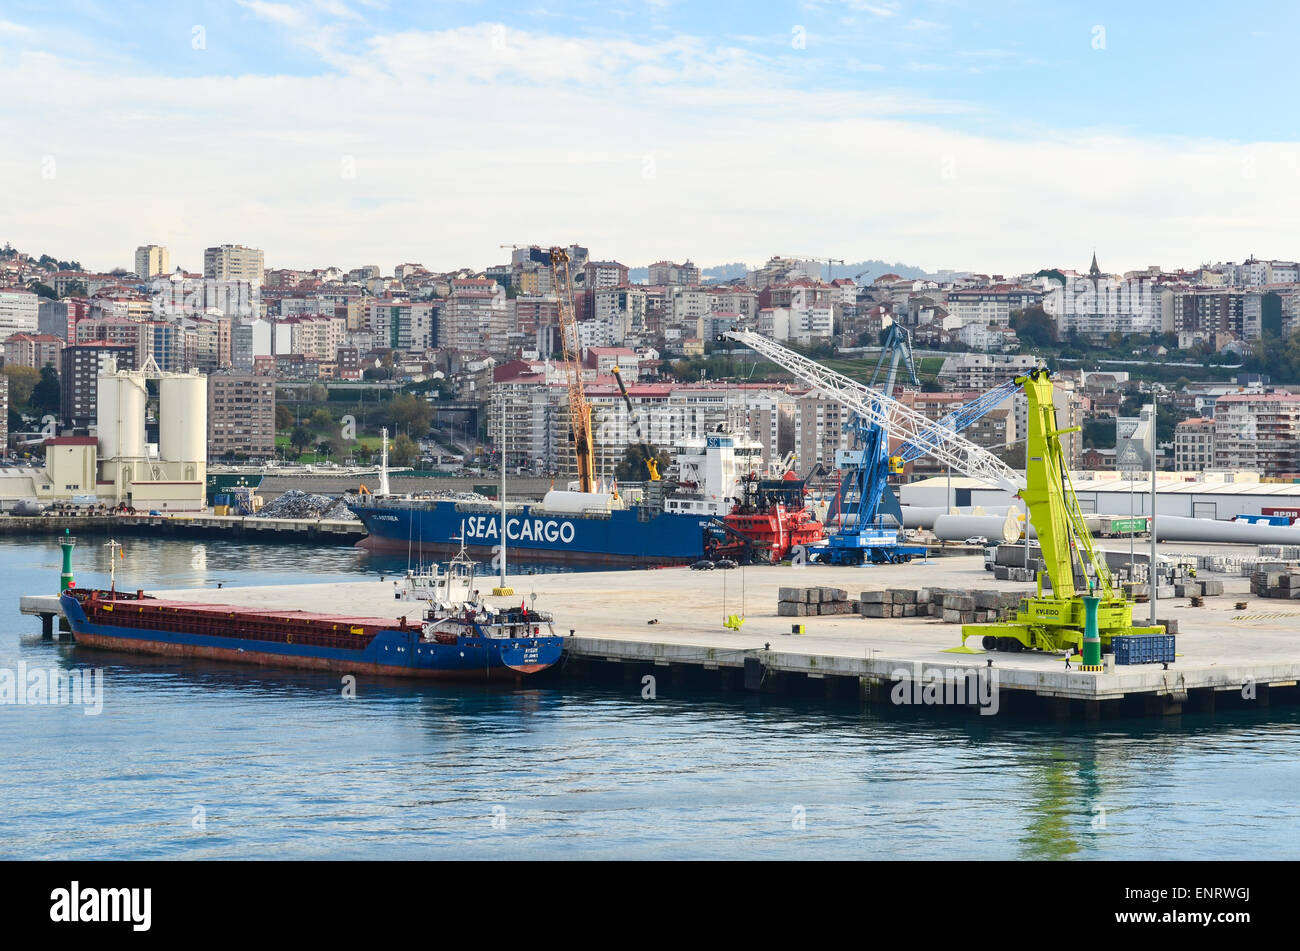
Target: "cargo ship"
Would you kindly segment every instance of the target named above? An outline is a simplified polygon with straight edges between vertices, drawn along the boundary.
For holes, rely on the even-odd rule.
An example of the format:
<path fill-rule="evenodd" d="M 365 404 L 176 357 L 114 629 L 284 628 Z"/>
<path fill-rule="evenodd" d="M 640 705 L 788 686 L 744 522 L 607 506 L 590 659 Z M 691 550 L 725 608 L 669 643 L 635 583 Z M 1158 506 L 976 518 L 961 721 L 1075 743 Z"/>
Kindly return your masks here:
<path fill-rule="evenodd" d="M 687 564 L 703 558 L 716 535 L 718 520 L 724 520 L 748 499 L 746 486 L 763 471 L 761 444 L 746 435 L 719 430 L 704 437 L 686 440 L 676 448 L 673 465 L 662 481 L 645 482 L 636 492 L 586 492 L 551 490 L 540 501 L 505 504 L 505 532 L 508 546 L 516 560 L 629 565 Z M 489 500 L 461 500 L 414 495 L 348 497 L 348 507 L 362 521 L 370 535 L 358 544 L 372 550 L 402 552 L 412 559 L 457 550 L 461 541 L 479 557 L 488 557 L 501 542 L 502 506 Z"/>
<path fill-rule="evenodd" d="M 427 603 L 420 619 L 347 616 L 292 610 L 261 610 L 160 599 L 135 591 L 66 589 L 60 597 L 63 611 L 78 645 L 119 651 L 228 661 L 265 666 L 304 668 L 356 674 L 466 681 L 517 681 L 553 666 L 563 653 L 563 638 L 555 634 L 552 614 L 523 606 L 493 607 L 485 604 L 474 587 L 474 565 L 462 552 L 442 575 L 408 574 L 394 600 Z"/>

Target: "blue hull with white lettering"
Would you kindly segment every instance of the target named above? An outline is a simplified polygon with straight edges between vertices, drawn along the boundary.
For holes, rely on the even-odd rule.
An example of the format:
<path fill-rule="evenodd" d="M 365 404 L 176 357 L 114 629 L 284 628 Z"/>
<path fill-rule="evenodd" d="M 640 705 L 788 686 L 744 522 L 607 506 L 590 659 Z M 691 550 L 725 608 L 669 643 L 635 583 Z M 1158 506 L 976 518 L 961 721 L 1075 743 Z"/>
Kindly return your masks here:
<path fill-rule="evenodd" d="M 519 560 L 653 565 L 689 563 L 703 558 L 706 520 L 699 516 L 636 507 L 591 515 L 544 514 L 538 506 L 510 505 L 506 519 L 508 557 Z M 459 550 L 462 534 L 466 548 L 475 556 L 488 557 L 500 543 L 501 521 L 500 511 L 489 505 L 444 500 L 386 499 L 349 503 L 349 507 L 364 524 L 370 535 L 359 544 L 369 549 L 436 556 Z"/>

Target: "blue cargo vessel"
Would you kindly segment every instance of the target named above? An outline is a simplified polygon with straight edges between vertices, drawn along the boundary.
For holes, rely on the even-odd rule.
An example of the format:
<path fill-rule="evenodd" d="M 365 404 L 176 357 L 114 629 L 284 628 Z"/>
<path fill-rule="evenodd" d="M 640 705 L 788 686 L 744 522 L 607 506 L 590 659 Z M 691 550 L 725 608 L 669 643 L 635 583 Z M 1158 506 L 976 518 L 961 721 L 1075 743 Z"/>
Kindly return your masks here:
<path fill-rule="evenodd" d="M 462 554 L 444 575 L 407 575 L 408 592 L 398 591 L 395 599 L 428 603 L 421 619 L 357 617 L 299 611 L 253 610 L 226 605 L 168 601 L 138 593 L 69 589 L 60 596 L 63 611 L 79 645 L 120 651 L 378 675 L 453 680 L 516 680 L 554 665 L 563 653 L 563 638 L 555 635 L 552 615 L 523 606 L 492 607 L 482 602 L 473 586 L 473 564 Z"/>
<path fill-rule="evenodd" d="M 541 501 L 506 505 L 505 524 L 506 546 L 515 560 L 650 565 L 691 563 L 704 557 L 711 526 L 731 511 L 743 493 L 743 480 L 761 467 L 761 445 L 747 436 L 722 431 L 686 441 L 676 449 L 676 460 L 670 478 L 643 484 L 633 501 L 614 492 L 550 491 Z M 375 550 L 401 552 L 413 559 L 456 551 L 462 543 L 479 558 L 486 558 L 501 544 L 502 508 L 485 499 L 471 501 L 432 497 L 367 495 L 348 498 L 348 506 L 370 533 L 359 545 Z"/>

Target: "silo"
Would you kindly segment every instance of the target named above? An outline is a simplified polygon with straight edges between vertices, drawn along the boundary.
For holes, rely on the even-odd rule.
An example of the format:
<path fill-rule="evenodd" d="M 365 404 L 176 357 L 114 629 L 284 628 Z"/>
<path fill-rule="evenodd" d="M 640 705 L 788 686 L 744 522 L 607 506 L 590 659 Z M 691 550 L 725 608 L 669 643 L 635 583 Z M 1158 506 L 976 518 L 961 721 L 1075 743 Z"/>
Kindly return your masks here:
<path fill-rule="evenodd" d="M 99 441 L 98 454 L 100 459 L 139 458 L 145 456 L 145 408 L 147 393 L 144 378 L 127 370 L 100 374 L 97 381 L 97 433 Z"/>
<path fill-rule="evenodd" d="M 207 456 L 207 382 L 206 377 L 196 374 L 176 374 L 162 376 L 159 386 L 159 456 L 164 462 L 204 462 Z"/>

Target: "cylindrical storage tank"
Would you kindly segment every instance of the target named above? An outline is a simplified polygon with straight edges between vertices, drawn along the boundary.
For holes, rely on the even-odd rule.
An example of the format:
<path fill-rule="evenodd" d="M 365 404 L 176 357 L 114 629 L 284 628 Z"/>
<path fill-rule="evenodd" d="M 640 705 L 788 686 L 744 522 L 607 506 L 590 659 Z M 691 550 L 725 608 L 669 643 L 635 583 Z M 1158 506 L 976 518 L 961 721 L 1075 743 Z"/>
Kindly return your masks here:
<path fill-rule="evenodd" d="M 593 511 L 609 511 L 612 506 L 612 495 L 608 493 L 550 490 L 544 496 L 541 508 L 547 514 L 576 514 Z"/>
<path fill-rule="evenodd" d="M 1018 520 L 1013 516 L 941 515 L 935 519 L 933 530 L 936 537 L 942 541 L 963 541 L 967 538 L 978 536 L 987 538 L 990 544 L 1007 543 L 1018 539 L 1020 532 Z"/>
<path fill-rule="evenodd" d="M 100 459 L 145 457 L 145 409 L 147 394 L 145 380 L 126 371 L 98 376 L 97 384 L 97 407 L 96 411 L 98 446 L 98 455 Z"/>
<path fill-rule="evenodd" d="M 176 462 L 205 461 L 207 440 L 206 427 L 207 401 L 207 382 L 205 377 L 195 374 L 162 376 L 159 385 L 159 457 L 165 461 Z"/>

